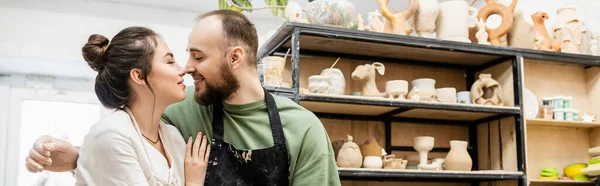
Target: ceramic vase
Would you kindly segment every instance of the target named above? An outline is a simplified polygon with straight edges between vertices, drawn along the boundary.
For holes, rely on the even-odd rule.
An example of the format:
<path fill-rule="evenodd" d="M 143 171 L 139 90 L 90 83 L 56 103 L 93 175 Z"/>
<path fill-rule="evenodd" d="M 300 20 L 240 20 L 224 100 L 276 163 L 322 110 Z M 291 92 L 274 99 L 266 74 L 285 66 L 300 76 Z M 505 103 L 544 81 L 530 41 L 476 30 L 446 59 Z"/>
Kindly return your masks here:
<path fill-rule="evenodd" d="M 328 25 L 333 26 L 344 27 L 344 28 L 348 27 L 353 19 L 355 12 L 355 7 L 351 1 L 345 0 L 316 0 L 309 3 L 305 11 L 308 21 L 312 24 Z"/>
<path fill-rule="evenodd" d="M 472 43 L 469 39 L 469 31 L 468 27 L 469 15 L 469 6 L 465 0 L 451 0 L 439 4 L 439 14 L 436 20 L 436 31 L 437 39 L 444 40 L 461 42 Z"/>
<path fill-rule="evenodd" d="M 428 158 L 428 152 L 432 150 L 434 147 L 434 138 L 429 136 L 419 136 L 414 138 L 414 148 L 419 154 L 419 166 L 426 165 L 428 165 L 427 156 Z"/>
<path fill-rule="evenodd" d="M 411 82 L 413 88 L 407 96 L 407 99 L 411 99 L 414 95 L 418 96 L 420 101 L 436 101 L 435 98 L 435 92 L 436 94 L 435 85 L 436 81 L 434 79 L 428 78 L 419 78 L 421 79 L 416 79 Z"/>
<path fill-rule="evenodd" d="M 420 37 L 431 38 L 433 33 L 435 32 L 436 27 L 435 23 L 439 13 L 439 4 L 437 0 L 419 0 L 419 6 L 417 11 L 414 16 L 415 28 L 416 32 Z"/>
<path fill-rule="evenodd" d="M 464 141 L 453 140 L 449 142 L 451 148 L 445 159 L 445 164 L 444 166 L 445 170 L 471 171 L 472 167 L 472 160 L 467 150 L 467 148 L 468 142 Z"/>
<path fill-rule="evenodd" d="M 262 59 L 262 63 L 264 75 L 264 85 L 267 86 L 281 87 L 283 82 L 283 74 L 285 65 L 285 61 L 283 57 L 275 56 L 269 56 Z"/>
<path fill-rule="evenodd" d="M 502 92 L 500 84 L 491 77 L 491 74 L 480 74 L 478 80 L 472 85 L 471 90 L 471 96 L 473 103 L 481 105 L 503 106 Z"/>
<path fill-rule="evenodd" d="M 381 157 L 379 156 L 367 156 L 364 158 L 363 167 L 366 168 L 379 169 L 383 168 L 383 161 Z"/>
<path fill-rule="evenodd" d="M 330 82 L 328 77 L 320 75 L 314 75 L 309 77 L 309 83 L 308 88 L 310 93 L 316 93 L 325 94 L 331 85 L 331 82 Z"/>
<path fill-rule="evenodd" d="M 395 99 L 404 100 L 405 98 L 405 96 L 408 92 L 408 82 L 404 80 L 394 80 L 386 82 L 386 85 L 385 90 L 388 95 L 390 99 Z"/>
<path fill-rule="evenodd" d="M 340 95 L 344 95 L 345 93 L 345 79 L 343 74 L 341 70 L 336 68 L 327 68 L 322 71 L 321 76 L 323 76 L 328 77 L 329 81 L 330 81 L 331 85 L 326 92 L 328 94 Z"/>
<path fill-rule="evenodd" d="M 361 168 L 363 161 L 363 157 L 357 144 L 353 142 L 353 137 L 349 135 L 348 136 L 346 142 L 343 144 L 339 151 L 337 156 L 336 163 L 338 167 L 357 168 Z"/>
<path fill-rule="evenodd" d="M 440 88 L 436 89 L 436 95 L 437 101 L 447 103 L 456 103 L 457 101 L 456 90 L 457 89 L 448 87 L 446 88 Z"/>
<path fill-rule="evenodd" d="M 552 34 L 554 38 L 560 41 L 561 45 L 561 52 L 566 53 L 581 54 L 582 49 L 581 45 L 585 36 L 586 30 L 584 23 L 580 20 L 577 14 L 575 7 L 565 7 L 557 10 L 557 18 L 552 27 L 554 33 Z"/>

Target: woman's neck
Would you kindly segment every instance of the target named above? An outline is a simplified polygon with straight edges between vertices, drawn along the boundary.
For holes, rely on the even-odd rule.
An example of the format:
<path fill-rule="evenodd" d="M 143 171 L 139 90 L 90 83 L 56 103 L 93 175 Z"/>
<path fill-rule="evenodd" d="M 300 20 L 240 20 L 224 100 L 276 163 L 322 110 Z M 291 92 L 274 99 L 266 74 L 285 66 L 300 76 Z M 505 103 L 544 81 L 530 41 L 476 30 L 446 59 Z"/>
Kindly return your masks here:
<path fill-rule="evenodd" d="M 128 106 L 134 117 L 139 127 L 142 134 L 154 141 L 158 139 L 158 133 L 160 121 L 161 116 L 166 107 L 166 104 L 160 104 L 158 100 L 154 100 L 154 97 L 148 98 L 133 99 Z"/>

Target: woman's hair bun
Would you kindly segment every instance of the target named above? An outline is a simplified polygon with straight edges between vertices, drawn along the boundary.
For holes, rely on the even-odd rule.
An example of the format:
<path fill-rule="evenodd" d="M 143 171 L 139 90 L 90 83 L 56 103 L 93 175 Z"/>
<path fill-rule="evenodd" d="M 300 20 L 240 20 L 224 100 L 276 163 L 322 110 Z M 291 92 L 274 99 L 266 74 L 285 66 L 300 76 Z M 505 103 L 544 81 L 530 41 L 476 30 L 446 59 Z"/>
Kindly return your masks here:
<path fill-rule="evenodd" d="M 84 46 L 82 49 L 83 56 L 85 60 L 88 64 L 93 70 L 98 71 L 104 67 L 105 63 L 103 59 L 107 48 L 109 44 L 109 39 L 101 35 L 97 34 L 94 34 L 89 36 L 88 41 Z"/>

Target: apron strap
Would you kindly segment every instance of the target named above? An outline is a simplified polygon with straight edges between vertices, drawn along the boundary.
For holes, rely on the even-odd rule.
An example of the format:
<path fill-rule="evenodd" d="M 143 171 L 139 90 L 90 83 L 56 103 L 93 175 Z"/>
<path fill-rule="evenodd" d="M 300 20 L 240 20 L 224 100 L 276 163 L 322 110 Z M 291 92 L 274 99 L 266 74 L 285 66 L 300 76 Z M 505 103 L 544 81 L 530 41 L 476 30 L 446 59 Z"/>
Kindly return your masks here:
<path fill-rule="evenodd" d="M 272 95 L 263 87 L 264 92 L 265 96 L 265 100 L 267 107 L 267 111 L 270 123 L 270 125 L 274 142 L 274 145 L 284 145 L 286 144 L 284 135 L 283 131 L 283 127 L 281 121 L 278 109 L 275 101 Z"/>
<path fill-rule="evenodd" d="M 218 139 L 224 140 L 224 134 L 223 115 L 223 104 L 221 101 L 217 101 L 214 105 L 213 103 L 213 119 L 212 123 L 213 129 L 213 138 Z"/>

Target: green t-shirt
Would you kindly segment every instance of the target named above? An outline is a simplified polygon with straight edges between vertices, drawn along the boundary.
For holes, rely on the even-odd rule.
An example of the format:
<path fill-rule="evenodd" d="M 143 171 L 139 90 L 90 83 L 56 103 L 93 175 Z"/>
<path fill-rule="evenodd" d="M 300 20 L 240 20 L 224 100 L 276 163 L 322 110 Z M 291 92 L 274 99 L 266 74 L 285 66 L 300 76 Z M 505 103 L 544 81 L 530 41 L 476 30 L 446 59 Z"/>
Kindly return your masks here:
<path fill-rule="evenodd" d="M 288 98 L 273 95 L 278 108 L 287 147 L 289 160 L 290 185 L 299 186 L 304 185 L 308 186 L 321 185 L 326 186 L 341 185 L 331 143 L 327 133 L 319 118 L 311 112 L 300 106 Z M 261 101 L 240 105 L 234 105 L 224 104 L 224 141 L 231 144 L 240 150 L 261 149 L 274 146 L 265 101 Z M 186 141 L 189 136 L 195 137 L 200 130 L 212 139 L 212 106 L 200 106 L 194 99 L 194 86 L 186 88 L 187 98 L 166 108 L 162 116 L 164 122 L 174 125 L 181 133 Z"/>

